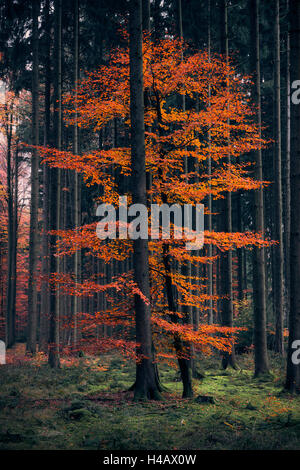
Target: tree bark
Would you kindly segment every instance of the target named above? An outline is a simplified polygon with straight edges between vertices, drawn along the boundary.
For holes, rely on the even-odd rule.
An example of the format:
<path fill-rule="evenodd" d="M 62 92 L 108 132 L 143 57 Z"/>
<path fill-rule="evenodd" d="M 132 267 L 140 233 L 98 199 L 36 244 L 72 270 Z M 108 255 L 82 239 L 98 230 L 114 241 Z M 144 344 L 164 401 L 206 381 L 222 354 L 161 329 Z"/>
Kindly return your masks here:
<path fill-rule="evenodd" d="M 229 250 L 221 254 L 220 265 L 220 283 L 221 305 L 221 322 L 222 326 L 229 327 L 233 327 L 232 278 L 232 251 Z M 228 0 L 221 0 L 221 53 L 225 55 L 226 61 L 228 61 L 228 4 Z M 221 202 L 221 221 L 222 231 L 227 232 L 232 232 L 232 226 L 231 199 L 231 193 L 228 191 Z M 235 368 L 237 367 L 235 358 L 234 345 L 233 343 L 231 353 L 227 352 L 222 354 L 222 366 L 225 370 L 229 366 Z M 231 161 L 230 154 L 228 154 L 226 163 L 230 164 Z"/>
<path fill-rule="evenodd" d="M 55 34 L 54 41 L 55 65 L 54 95 L 55 99 L 54 123 L 55 145 L 57 149 L 61 149 L 61 45 L 62 23 L 62 0 L 55 0 L 54 6 L 55 8 L 55 21 L 54 30 Z M 52 280 L 50 287 L 50 317 L 49 346 L 48 362 L 52 368 L 56 368 L 60 367 L 59 349 L 59 292 Z M 60 170 L 53 168 L 50 171 L 50 231 L 58 230 L 60 225 Z M 50 272 L 52 277 L 59 270 L 59 258 L 56 257 L 56 236 L 51 233 L 50 240 Z"/>
<path fill-rule="evenodd" d="M 9 108 L 10 104 L 6 104 L 6 120 L 7 122 L 6 127 L 7 149 L 7 210 L 8 216 L 7 239 L 8 244 L 7 249 L 7 280 L 6 303 L 6 330 L 5 334 L 6 338 L 6 348 L 13 346 L 15 339 L 15 313 L 14 315 L 15 308 L 13 302 L 13 284 L 14 262 L 14 229 L 13 190 L 13 182 L 12 159 L 12 140 L 13 118 L 13 107 Z"/>
<path fill-rule="evenodd" d="M 286 79 L 287 99 L 286 106 L 287 104 L 286 117 L 286 141 L 285 182 L 285 207 L 284 211 L 285 215 L 285 261 L 284 265 L 285 271 L 285 281 L 286 303 L 286 315 L 288 316 L 290 309 L 290 271 L 289 267 L 290 251 L 290 226 L 291 222 L 290 218 L 291 214 L 291 204 L 290 181 L 290 156 L 291 144 L 290 140 L 291 120 L 291 107 L 290 100 L 291 98 L 290 91 L 290 40 L 289 31 L 287 31 L 286 44 Z M 287 0 L 287 14 L 289 10 L 289 0 Z"/>
<path fill-rule="evenodd" d="M 265 263 L 265 249 L 254 247 L 253 252 L 253 299 L 254 321 L 255 370 L 256 377 L 269 371 L 267 352 L 266 323 Z M 258 127 L 261 133 L 261 99 L 260 76 L 260 58 L 259 35 L 259 0 L 250 0 L 251 28 L 251 44 L 253 44 L 251 51 L 251 71 L 254 75 L 253 100 L 258 107 L 257 118 Z M 254 191 L 254 230 L 264 236 L 264 210 L 263 189 L 261 188 Z M 255 153 L 255 178 L 261 181 L 263 180 L 262 167 L 262 153 L 260 148 Z"/>
<path fill-rule="evenodd" d="M 43 223 L 42 246 L 42 272 L 43 278 L 41 288 L 41 305 L 40 324 L 39 347 L 39 351 L 48 352 L 49 328 L 50 294 L 48 277 L 50 268 L 49 259 L 49 198 L 49 169 L 47 164 L 43 164 Z M 50 16 L 49 12 L 50 8 L 50 0 L 46 0 L 45 5 L 45 33 L 46 37 L 45 54 L 46 59 L 44 64 L 45 72 L 45 104 L 44 127 L 44 146 L 48 146 L 50 143 L 50 102 L 51 74 L 50 53 L 51 37 Z"/>
<path fill-rule="evenodd" d="M 284 353 L 283 332 L 283 286 L 284 282 L 283 273 L 283 244 L 282 221 L 282 181 L 281 158 L 281 108 L 280 85 L 280 25 L 279 0 L 275 0 L 275 24 L 274 28 L 275 38 L 275 59 L 274 82 L 275 105 L 274 140 L 274 160 L 275 182 L 274 186 L 275 198 L 275 202 L 274 207 L 275 211 L 274 224 L 274 236 L 278 243 L 274 248 L 275 276 L 274 282 L 275 304 L 275 317 L 276 321 L 275 338 L 275 343 L 274 345 L 275 351 L 282 355 Z"/>
<path fill-rule="evenodd" d="M 31 193 L 30 216 L 29 258 L 28 302 L 28 326 L 27 351 L 33 354 L 36 352 L 37 332 L 37 324 L 38 316 L 37 303 L 38 299 L 37 294 L 37 278 L 38 246 L 38 213 L 39 191 L 39 158 L 37 149 L 34 148 L 32 152 L 31 165 Z M 39 143 L 39 81 L 38 58 L 38 17 L 40 8 L 40 4 L 39 0 L 32 0 L 32 17 L 33 21 L 32 38 L 32 53 L 33 57 L 32 74 L 32 142 L 36 147 Z"/>
<path fill-rule="evenodd" d="M 144 106 L 142 40 L 142 0 L 130 0 L 130 18 L 129 22 L 130 34 L 130 106 L 131 128 L 131 154 L 132 176 L 132 191 L 133 203 L 137 203 L 147 205 L 146 184 L 145 151 Z M 136 366 L 136 381 L 134 395 L 134 400 L 147 399 L 160 399 L 160 394 L 155 374 L 155 369 L 153 361 L 152 346 L 151 312 L 150 305 L 145 303 L 139 295 L 135 295 L 136 335 L 138 360 Z M 148 248 L 148 240 L 138 239 L 133 241 L 134 255 L 133 261 L 134 265 L 134 279 L 141 292 L 150 300 L 150 290 Z"/>
<path fill-rule="evenodd" d="M 18 143 L 16 143 L 14 165 L 14 191 L 13 214 L 13 230 L 12 253 L 12 277 L 11 281 L 12 285 L 11 293 L 12 297 L 12 307 L 11 311 L 12 319 L 11 323 L 13 342 L 15 342 L 17 333 L 16 330 L 16 300 L 17 278 L 17 258 L 18 236 L 18 195 L 19 173 L 19 154 Z"/>
<path fill-rule="evenodd" d="M 213 298 L 212 300 L 213 292 L 213 264 L 209 263 L 207 267 L 208 269 L 208 293 L 210 297 L 209 300 L 208 324 L 213 324 L 214 320 L 213 315 Z M 211 60 L 211 0 L 208 0 L 208 48 L 209 60 Z M 211 232 L 212 230 L 212 196 L 210 193 L 208 196 L 208 231 Z M 208 169 L 209 181 L 211 180 L 212 166 L 211 156 L 209 152 L 208 161 Z M 211 243 L 208 248 L 208 256 L 211 258 L 213 255 L 213 248 Z M 211 133 L 209 129 L 208 134 L 209 150 L 211 147 Z M 211 87 L 209 83 L 209 100 L 211 95 Z"/>
<path fill-rule="evenodd" d="M 79 77 L 79 0 L 74 0 L 74 42 L 73 46 L 74 62 L 74 68 L 73 85 L 75 92 L 75 122 L 77 119 L 77 84 Z M 79 186 L 79 175 L 75 170 L 74 177 L 74 224 L 77 229 L 80 225 L 80 202 L 79 193 L 80 195 Z M 78 325 L 77 318 L 79 310 L 80 298 L 75 295 L 73 307 L 74 326 L 73 339 L 74 347 L 76 347 L 78 336 Z M 74 271 L 75 283 L 79 282 L 80 250 L 77 250 L 74 256 Z M 78 127 L 76 122 L 73 131 L 73 152 L 76 156 L 79 150 L 78 143 Z"/>

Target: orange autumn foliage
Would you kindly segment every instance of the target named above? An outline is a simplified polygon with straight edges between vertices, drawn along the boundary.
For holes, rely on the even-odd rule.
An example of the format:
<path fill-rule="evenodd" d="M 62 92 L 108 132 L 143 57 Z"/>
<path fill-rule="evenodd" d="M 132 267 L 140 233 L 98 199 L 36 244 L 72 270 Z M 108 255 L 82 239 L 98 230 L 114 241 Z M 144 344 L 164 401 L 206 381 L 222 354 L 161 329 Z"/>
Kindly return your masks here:
<path fill-rule="evenodd" d="M 249 92 L 250 78 L 241 76 L 230 63 L 217 56 L 210 58 L 206 52 L 193 52 L 181 41 L 169 38 L 153 43 L 145 36 L 143 49 L 144 65 L 144 87 L 147 94 L 147 105 L 145 109 L 146 139 L 146 168 L 153 181 L 147 195 L 152 203 L 162 204 L 164 196 L 169 204 L 203 203 L 210 193 L 214 199 L 223 198 L 226 191 L 253 190 L 266 183 L 254 180 L 251 176 L 251 166 L 236 163 L 237 157 L 268 145 L 260 136 Z M 103 202 L 117 205 L 119 196 L 119 178 L 127 180 L 131 175 L 130 148 L 124 136 L 130 129 L 129 53 L 127 48 L 118 48 L 111 52 L 108 63 L 89 73 L 79 82 L 77 93 L 64 96 L 64 115 L 66 123 L 99 132 L 114 120 L 118 121 L 123 144 L 116 148 L 93 149 L 81 155 L 49 148 L 39 147 L 45 162 L 54 167 L 72 170 L 80 173 L 88 186 L 99 185 L 104 189 L 95 202 Z M 205 313 L 209 297 L 204 288 L 204 280 L 198 276 L 187 277 L 174 269 L 175 263 L 183 265 L 189 262 L 195 265 L 215 262 L 217 255 L 209 258 L 203 254 L 185 251 L 184 241 L 159 239 L 149 241 L 151 284 L 151 298 L 143 300 L 151 302 L 152 320 L 158 358 L 171 357 L 174 351 L 171 338 L 177 334 L 185 341 L 193 342 L 196 349 L 208 352 L 213 348 L 221 350 L 230 349 L 235 329 L 205 324 Z M 122 335 L 134 327 L 133 300 L 135 294 L 142 295 L 133 281 L 131 270 L 117 276 L 107 285 L 87 276 L 78 284 L 72 275 L 56 276 L 50 281 L 58 283 L 63 292 L 80 296 L 91 296 L 98 292 L 106 292 L 108 307 L 106 312 L 96 312 L 92 315 L 82 313 L 82 328 L 91 338 L 100 324 L 123 325 Z M 70 255 L 79 250 L 106 263 L 125 260 L 132 255 L 132 242 L 128 240 L 99 240 L 96 235 L 96 224 L 90 224 L 79 228 L 59 231 L 58 252 L 61 256 Z M 220 251 L 249 246 L 265 246 L 271 243 L 264 240 L 262 233 L 222 233 L 205 231 L 205 244 L 212 244 Z M 171 275 L 172 284 L 179 295 L 178 311 L 169 313 L 165 293 L 166 272 L 163 262 L 163 251 L 166 244 L 173 269 Z M 190 325 L 181 323 L 183 306 L 199 307 L 203 313 L 198 331 L 194 331 Z M 214 162 L 212 174 L 208 175 L 205 167 L 208 157 Z M 179 101 L 184 94 L 187 108 L 182 111 Z M 231 154 L 231 165 L 226 164 L 227 154 Z M 121 339 L 116 335 L 116 343 Z"/>

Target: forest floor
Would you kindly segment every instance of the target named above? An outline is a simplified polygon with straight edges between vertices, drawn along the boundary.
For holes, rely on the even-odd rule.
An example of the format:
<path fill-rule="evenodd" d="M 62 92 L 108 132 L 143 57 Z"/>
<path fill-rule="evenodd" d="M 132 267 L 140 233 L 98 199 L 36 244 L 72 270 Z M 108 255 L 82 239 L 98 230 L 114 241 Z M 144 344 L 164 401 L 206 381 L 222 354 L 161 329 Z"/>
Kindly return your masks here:
<path fill-rule="evenodd" d="M 263 379 L 253 379 L 253 357 L 249 354 L 238 357 L 240 371 L 221 371 L 219 356 L 201 359 L 201 370 L 206 374 L 203 379 L 194 381 L 195 399 L 181 400 L 181 384 L 176 370 L 166 366 L 160 366 L 161 381 L 168 389 L 161 402 L 133 403 L 132 392 L 125 391 L 134 383 L 135 366 L 115 355 L 108 355 L 100 360 L 81 358 L 74 363 L 65 361 L 60 370 L 51 370 L 39 357 L 30 363 L 17 360 L 13 364 L 0 365 L 0 449 L 60 449 L 147 450 L 242 449 L 300 449 L 300 397 L 293 397 L 283 391 L 284 361 L 278 357 L 272 356 L 272 375 Z M 213 403 L 200 403 L 196 400 L 198 395 L 213 396 Z"/>

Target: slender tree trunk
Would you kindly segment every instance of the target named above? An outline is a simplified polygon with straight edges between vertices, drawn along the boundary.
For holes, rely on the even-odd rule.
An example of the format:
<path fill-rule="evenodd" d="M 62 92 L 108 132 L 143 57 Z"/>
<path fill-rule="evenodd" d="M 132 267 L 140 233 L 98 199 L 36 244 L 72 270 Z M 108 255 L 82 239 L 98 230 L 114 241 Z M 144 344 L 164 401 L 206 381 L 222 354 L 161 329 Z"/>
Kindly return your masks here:
<path fill-rule="evenodd" d="M 13 117 L 13 109 L 9 110 L 6 103 L 6 117 L 7 123 L 6 127 L 7 147 L 7 200 L 8 220 L 7 235 L 8 239 L 7 254 L 7 281 L 6 304 L 6 347 L 12 347 L 15 341 L 15 324 L 13 300 L 13 264 L 14 236 L 13 229 L 14 231 L 13 220 L 13 183 L 12 160 L 12 139 Z"/>
<path fill-rule="evenodd" d="M 74 82 L 73 86 L 75 91 L 75 122 L 77 121 L 77 84 L 79 77 L 79 6 L 79 0 L 74 0 L 74 47 L 73 51 L 74 57 Z M 80 225 L 80 211 L 79 188 L 79 177 L 77 171 L 74 174 L 74 224 L 77 229 Z M 75 294 L 74 299 L 73 311 L 74 321 L 74 331 L 73 338 L 74 346 L 76 347 L 78 336 L 78 325 L 77 318 L 79 310 L 80 300 Z M 74 256 L 74 271 L 75 283 L 79 282 L 80 250 L 77 250 Z M 73 152 L 76 156 L 78 153 L 78 125 L 75 123 L 73 133 Z"/>
<path fill-rule="evenodd" d="M 39 158 L 37 149 L 33 149 L 31 163 L 31 193 L 30 216 L 30 229 L 29 252 L 29 271 L 28 294 L 28 328 L 27 351 L 33 354 L 36 352 L 38 312 L 37 307 L 37 278 L 38 246 L 38 213 L 39 191 Z M 35 146 L 39 144 L 39 82 L 38 59 L 38 17 L 40 8 L 40 4 L 39 0 L 32 0 L 32 16 L 33 20 L 32 39 L 33 64 L 32 67 L 32 142 Z"/>
<path fill-rule="evenodd" d="M 267 352 L 266 323 L 265 263 L 265 249 L 254 247 L 253 252 L 253 298 L 254 320 L 254 335 L 255 357 L 255 376 L 258 376 L 269 371 Z M 254 75 L 253 100 L 258 107 L 257 122 L 261 131 L 261 99 L 260 76 L 260 57 L 259 34 L 259 0 L 250 0 L 251 26 L 251 44 L 253 44 L 251 51 L 251 71 Z M 264 208 L 263 189 L 261 188 L 254 191 L 254 230 L 264 235 Z M 260 148 L 255 153 L 255 176 L 257 180 L 263 181 L 262 166 L 262 153 Z"/>
<path fill-rule="evenodd" d="M 231 327 L 233 326 L 233 314 L 232 291 L 232 251 L 229 250 L 221 254 L 220 267 L 221 314 L 221 322 L 222 326 Z M 228 60 L 228 0 L 221 0 L 221 53 L 225 55 L 227 62 Z M 232 193 L 227 192 L 222 203 L 221 217 L 222 231 L 227 232 L 232 232 L 231 194 Z M 234 348 L 234 344 L 233 343 L 231 352 L 222 354 L 222 366 L 225 370 L 229 366 L 236 368 L 236 364 Z M 228 153 L 227 163 L 230 164 L 231 159 Z"/>
<path fill-rule="evenodd" d="M 49 187 L 49 169 L 47 164 L 43 164 L 43 224 L 42 247 L 42 272 L 43 278 L 41 288 L 41 306 L 40 325 L 39 350 L 46 352 L 48 351 L 49 329 L 50 294 L 48 277 L 50 268 L 49 257 Z M 50 8 L 50 0 L 46 0 L 45 5 L 45 25 L 46 45 L 45 49 L 46 55 L 45 66 L 45 105 L 44 128 L 44 146 L 48 146 L 50 143 L 50 100 L 51 76 L 50 53 L 51 37 L 50 16 L 49 12 Z"/>
<path fill-rule="evenodd" d="M 145 151 L 144 106 L 142 40 L 142 0 L 130 0 L 130 18 L 129 22 L 130 34 L 130 88 L 131 146 L 132 182 L 132 191 L 133 203 L 137 203 L 147 205 L 146 184 Z M 140 358 L 137 362 L 136 369 L 136 381 L 134 395 L 135 400 L 144 399 L 160 399 L 160 394 L 155 374 L 152 351 L 151 311 L 150 305 L 145 303 L 142 298 L 136 294 L 135 299 L 136 327 L 136 340 L 138 344 L 137 353 Z M 134 280 L 143 294 L 150 300 L 150 287 L 148 253 L 148 240 L 138 239 L 133 241 L 134 249 Z"/>
<path fill-rule="evenodd" d="M 54 43 L 55 62 L 54 99 L 55 104 L 54 119 L 54 126 L 55 142 L 56 148 L 61 149 L 61 45 L 62 23 L 62 0 L 55 0 L 55 19 L 54 30 L 55 34 Z M 49 342 L 50 340 L 48 360 L 51 367 L 55 368 L 60 367 L 59 348 L 59 292 L 52 281 L 50 288 L 50 321 Z M 60 170 L 52 168 L 50 172 L 50 230 L 58 230 L 60 225 Z M 52 276 L 59 271 L 59 258 L 56 257 L 56 236 L 51 234 L 50 239 L 50 271 Z"/>
<path fill-rule="evenodd" d="M 238 250 L 237 248 L 238 270 L 238 298 L 239 302 L 244 300 L 244 293 L 245 289 L 244 284 L 245 286 L 244 279 L 244 250 L 243 248 L 239 248 Z M 237 194 L 237 231 L 241 233 L 243 231 L 243 227 L 242 204 L 242 193 L 240 190 Z"/>
<path fill-rule="evenodd" d="M 286 195 L 285 202 L 285 258 L 286 262 L 284 263 L 285 271 L 286 304 L 286 316 L 288 317 L 290 310 L 290 271 L 289 267 L 290 251 L 290 228 L 291 204 L 290 181 L 290 157 L 291 143 L 290 138 L 291 122 L 290 85 L 290 41 L 289 32 L 288 30 L 286 41 L 286 78 L 287 100 L 286 123 L 286 152 L 285 171 L 286 169 L 285 178 L 285 191 Z M 289 0 L 287 0 L 287 13 L 289 10 Z"/>
<path fill-rule="evenodd" d="M 208 323 L 212 325 L 214 321 L 213 316 L 213 298 L 212 300 L 213 292 L 213 264 L 209 262 L 208 267 L 208 288 L 209 300 Z M 208 0 L 208 46 L 209 62 L 211 59 L 211 0 Z M 212 230 L 212 196 L 210 193 L 208 196 L 208 231 L 211 232 Z M 212 165 L 211 156 L 209 152 L 208 161 L 208 170 L 209 182 L 211 181 Z M 208 248 L 208 256 L 211 258 L 213 254 L 213 247 L 211 243 Z M 210 129 L 208 133 L 209 150 L 210 150 L 211 146 L 211 134 Z M 211 88 L 209 83 L 209 100 L 211 95 Z"/>
<path fill-rule="evenodd" d="M 275 313 L 276 323 L 275 342 L 274 347 L 276 352 L 284 354 L 283 331 L 283 286 L 284 282 L 283 273 L 283 244 L 282 221 L 282 181 L 281 158 L 281 109 L 280 86 L 280 23 L 279 0 L 275 0 L 275 25 L 274 29 L 275 39 L 275 55 L 274 86 L 275 101 L 274 150 L 274 160 L 275 182 L 274 188 L 275 192 L 275 202 L 274 207 L 275 211 L 274 228 L 274 235 L 279 244 L 274 247 L 275 263 L 275 277 L 274 281 L 275 291 Z"/>
<path fill-rule="evenodd" d="M 300 365 L 294 360 L 292 356 L 295 351 L 294 341 L 299 341 L 300 337 L 300 291 L 299 287 L 300 277 L 300 219 L 299 212 L 300 188 L 300 105 L 292 99 L 291 102 L 291 228 L 290 251 L 290 302 L 289 335 L 287 365 L 286 388 L 291 392 L 300 392 Z M 290 0 L 290 72 L 291 84 L 300 77 L 300 4 L 299 0 Z"/>
<path fill-rule="evenodd" d="M 17 257 L 18 235 L 18 187 L 19 157 L 19 153 L 18 144 L 16 144 L 15 152 L 14 169 L 15 176 L 14 181 L 14 192 L 13 215 L 13 231 L 12 254 L 12 277 L 11 281 L 12 285 L 11 291 L 12 301 L 12 305 L 11 311 L 12 319 L 11 323 L 13 340 L 16 341 L 16 300 L 17 278 Z"/>

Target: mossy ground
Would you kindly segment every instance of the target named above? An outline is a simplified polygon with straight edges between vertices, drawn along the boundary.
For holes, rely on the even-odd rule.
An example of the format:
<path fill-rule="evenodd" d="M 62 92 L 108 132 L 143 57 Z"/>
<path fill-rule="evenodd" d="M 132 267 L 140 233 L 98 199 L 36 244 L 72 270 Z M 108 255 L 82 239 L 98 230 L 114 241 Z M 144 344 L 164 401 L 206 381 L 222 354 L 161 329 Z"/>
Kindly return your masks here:
<path fill-rule="evenodd" d="M 205 379 L 194 381 L 195 398 L 198 394 L 214 396 L 214 403 L 198 403 L 196 399 L 181 400 L 181 386 L 177 371 L 166 366 L 160 366 L 161 381 L 168 389 L 161 402 L 133 403 L 132 392 L 125 392 L 134 381 L 135 365 L 125 362 L 117 356 L 107 356 L 101 359 L 101 368 L 95 362 L 88 364 L 83 357 L 75 366 L 64 366 L 59 370 L 52 370 L 45 364 L 36 365 L 29 363 L 16 365 L 10 364 L 0 367 L 0 449 L 95 449 L 128 450 L 145 449 L 149 450 L 174 449 L 300 449 L 300 397 L 293 397 L 283 392 L 284 361 L 277 357 L 272 357 L 272 376 L 253 380 L 253 361 L 251 355 L 239 357 L 240 371 L 221 371 L 219 356 L 201 359 L 201 371 L 205 371 Z"/>

